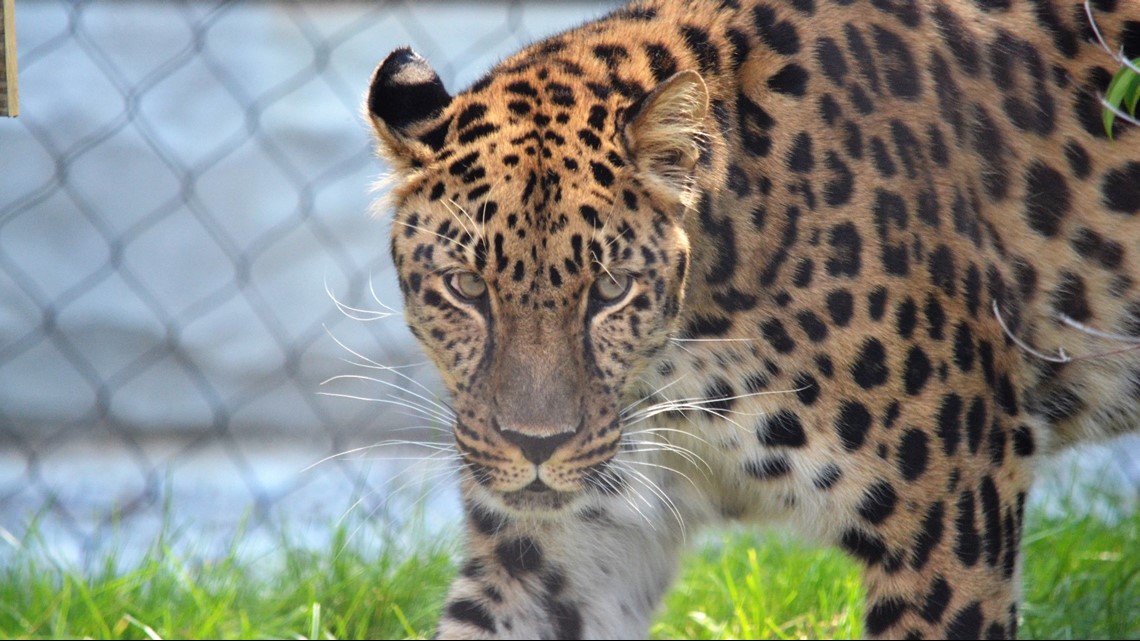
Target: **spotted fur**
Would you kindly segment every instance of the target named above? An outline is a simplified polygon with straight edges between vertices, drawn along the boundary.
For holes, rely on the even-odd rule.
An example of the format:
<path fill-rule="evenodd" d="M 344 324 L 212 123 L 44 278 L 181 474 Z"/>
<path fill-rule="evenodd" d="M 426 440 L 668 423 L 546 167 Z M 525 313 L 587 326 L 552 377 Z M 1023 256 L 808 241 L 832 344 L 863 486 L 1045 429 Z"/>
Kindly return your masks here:
<path fill-rule="evenodd" d="M 410 326 L 438 366 L 451 393 L 468 529 L 468 561 L 453 585 L 439 625 L 440 637 L 611 638 L 642 636 L 674 573 L 686 533 L 711 522 L 783 520 L 815 539 L 839 546 L 863 564 L 868 597 L 864 631 L 871 637 L 1011 638 L 1017 631 L 1017 581 L 1024 506 L 1037 458 L 1083 439 L 1119 434 L 1140 423 L 1140 224 L 1140 132 L 1118 121 L 1111 143 L 1103 130 L 1099 99 L 1116 65 L 1096 43 L 1082 4 L 1073 0 L 753 0 L 687 3 L 648 0 L 522 50 L 459 95 L 450 96 L 429 64 L 409 49 L 396 50 L 376 69 L 367 105 L 382 154 L 394 168 L 392 246 Z M 1095 0 L 1091 6 L 1104 39 L 1140 57 L 1140 5 L 1130 0 Z"/>

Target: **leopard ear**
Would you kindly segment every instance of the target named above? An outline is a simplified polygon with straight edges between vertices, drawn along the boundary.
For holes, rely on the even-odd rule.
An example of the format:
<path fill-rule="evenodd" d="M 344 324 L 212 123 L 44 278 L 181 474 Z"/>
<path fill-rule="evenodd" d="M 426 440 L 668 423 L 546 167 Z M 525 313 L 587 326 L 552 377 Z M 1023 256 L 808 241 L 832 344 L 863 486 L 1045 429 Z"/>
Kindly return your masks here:
<path fill-rule="evenodd" d="M 442 144 L 446 127 L 428 127 L 453 100 L 444 87 L 438 75 L 426 60 L 408 47 L 393 50 L 378 66 L 373 74 L 366 103 L 368 115 L 378 140 L 381 155 L 400 171 L 424 165 Z"/>
<path fill-rule="evenodd" d="M 701 76 L 694 71 L 686 70 L 671 76 L 635 103 L 627 112 L 623 131 L 624 143 L 642 178 L 649 183 L 665 189 L 687 207 L 692 206 L 695 197 L 693 173 L 705 141 L 704 122 L 709 102 L 708 90 Z"/>

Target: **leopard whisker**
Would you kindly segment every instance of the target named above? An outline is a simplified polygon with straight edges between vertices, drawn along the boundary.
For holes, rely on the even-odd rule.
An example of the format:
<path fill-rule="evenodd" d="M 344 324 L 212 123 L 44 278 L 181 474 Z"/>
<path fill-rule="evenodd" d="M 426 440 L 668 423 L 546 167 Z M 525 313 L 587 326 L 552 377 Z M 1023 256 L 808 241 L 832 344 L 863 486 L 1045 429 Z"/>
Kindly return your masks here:
<path fill-rule="evenodd" d="M 680 476 L 690 483 L 694 488 L 698 488 L 698 487 L 691 477 L 681 471 L 666 465 L 649 461 L 629 460 L 625 460 L 624 462 L 629 464 L 640 465 L 657 468 L 674 473 Z"/>
<path fill-rule="evenodd" d="M 361 354 L 343 343 L 325 327 L 326 332 L 338 346 L 366 363 L 352 363 L 358 366 L 370 369 L 375 369 L 389 372 L 413 384 L 435 398 L 438 402 L 431 400 L 408 389 L 396 386 L 400 390 L 413 395 L 440 408 L 454 414 L 454 410 L 429 387 L 398 370 L 403 367 L 411 367 L 416 364 L 410 364 L 403 366 L 391 366 L 382 364 Z"/>
<path fill-rule="evenodd" d="M 322 386 L 339 380 L 346 379 L 373 382 L 395 389 L 411 395 L 429 405 L 416 405 L 439 416 L 446 418 L 447 422 L 455 419 L 456 415 L 452 408 L 432 400 L 423 395 L 391 382 L 376 377 L 366 376 L 359 374 L 341 374 L 329 378 L 322 382 Z M 404 377 L 400 372 L 393 372 Z"/>
<path fill-rule="evenodd" d="M 657 531 L 656 523 L 636 504 L 634 497 L 644 503 L 646 507 L 652 507 L 652 502 L 647 499 L 642 493 L 635 488 L 625 485 L 628 491 L 624 492 L 610 481 L 607 481 L 607 486 L 615 493 L 621 496 L 630 507 L 636 511 L 653 531 Z M 621 462 L 614 461 L 619 470 L 632 474 L 636 470 L 628 469 L 622 469 Z"/>
<path fill-rule="evenodd" d="M 342 451 L 325 457 L 301 469 L 299 473 L 305 473 L 326 462 L 379 448 L 400 445 L 422 447 L 441 451 L 454 450 L 454 446 L 449 444 L 442 444 L 413 440 L 391 439 Z M 385 460 L 420 460 L 412 457 L 405 457 Z M 353 460 L 369 460 L 363 458 Z"/>
<path fill-rule="evenodd" d="M 452 198 L 443 201 L 443 206 L 464 231 L 468 236 L 475 237 L 478 226 L 468 212 L 458 203 Z M 451 206 L 456 207 L 468 220 L 472 225 L 472 229 L 468 229 L 466 225 L 460 217 L 452 210 Z"/>
<path fill-rule="evenodd" d="M 616 283 L 617 279 L 601 261 L 591 252 L 591 257 L 594 263 L 598 265 L 605 273 L 608 277 Z"/>
<path fill-rule="evenodd" d="M 658 484 L 641 471 L 627 467 L 625 471 L 632 475 L 633 480 L 637 480 L 641 483 L 663 503 L 672 514 L 678 524 L 683 541 L 687 541 L 687 529 L 679 509 L 674 502 Z M 671 469 L 664 466 L 655 466 L 665 469 Z M 622 461 L 627 464 L 634 462 L 632 461 Z"/>
<path fill-rule="evenodd" d="M 438 421 L 442 423 L 451 423 L 454 419 L 439 414 L 402 400 L 398 400 L 394 397 L 386 398 L 379 398 L 335 392 L 318 392 L 319 395 L 331 397 L 341 398 L 392 405 L 408 409 L 413 410 L 414 416 Z"/>
<path fill-rule="evenodd" d="M 419 404 L 426 410 L 449 418 L 448 422 L 455 417 L 455 412 L 450 406 L 442 402 L 438 402 L 400 385 L 372 377 L 354 374 L 345 374 L 332 377 L 321 383 L 323 385 L 342 378 L 361 380 L 380 383 L 421 400 L 424 404 Z M 391 372 L 414 383 L 415 381 L 403 374 L 384 367 L 376 367 L 360 364 L 356 364 L 364 368 L 371 369 L 380 369 Z M 398 398 L 389 393 L 388 398 Z"/>
<path fill-rule="evenodd" d="M 690 450 L 677 445 L 664 443 L 657 441 L 628 441 L 632 448 L 626 451 L 630 454 L 665 452 L 676 454 L 698 469 L 703 467 L 706 474 L 710 474 L 712 471 L 711 466 L 701 457 Z"/>
<path fill-rule="evenodd" d="M 462 458 L 459 454 L 452 456 L 438 456 L 442 452 L 437 452 L 418 460 L 422 463 L 442 464 L 438 468 L 434 468 L 424 472 L 418 480 L 425 486 L 433 490 L 436 489 L 434 482 L 437 478 L 443 478 L 451 475 L 459 468 L 450 464 L 453 462 L 461 462 Z M 409 487 L 416 479 L 409 478 L 397 486 L 389 490 L 390 494 L 397 495 Z M 390 483 L 409 472 L 412 468 L 406 468 L 390 479 Z M 421 496 L 412 505 L 416 504 L 425 497 Z"/>
<path fill-rule="evenodd" d="M 651 428 L 644 428 L 628 432 L 627 435 L 666 433 L 676 433 L 696 440 L 706 444 L 711 443 L 706 439 L 689 431 L 665 427 L 655 427 Z"/>
<path fill-rule="evenodd" d="M 449 244 L 453 244 L 465 251 L 469 248 L 455 239 L 431 230 L 399 220 L 395 220 L 394 223 L 418 231 L 440 238 L 448 242 Z"/>
<path fill-rule="evenodd" d="M 444 411 L 437 410 L 432 407 L 387 392 L 381 397 L 357 395 L 352 395 L 342 392 L 335 392 L 317 391 L 318 395 L 350 398 L 356 400 L 363 400 L 399 406 L 413 411 L 416 416 L 436 421 L 443 424 L 452 424 L 456 417 Z M 359 378 L 367 381 L 369 377 L 359 377 L 355 375 L 340 375 L 345 378 Z M 403 389 L 396 386 L 397 389 Z"/>
<path fill-rule="evenodd" d="M 350 306 L 340 301 L 332 291 L 326 278 L 324 284 L 326 294 L 342 314 L 352 320 L 364 322 L 369 322 L 389 318 L 395 314 L 393 310 L 383 311 L 369 310 Z"/>
<path fill-rule="evenodd" d="M 1140 345 L 1140 337 L 1117 334 L 1101 331 L 1080 322 L 1065 314 L 1058 314 L 1058 319 L 1064 324 L 1072 328 L 1095 337 L 1131 345 Z"/>
<path fill-rule="evenodd" d="M 1064 314 L 1057 314 L 1058 321 L 1071 328 L 1093 337 L 1125 344 L 1129 346 L 1118 349 L 1073 356 L 1066 352 L 1064 348 L 1058 348 L 1056 356 L 1043 353 L 1029 345 L 1012 333 L 1006 325 L 995 300 L 993 304 L 994 314 L 1002 330 L 1019 348 L 1033 356 L 1049 362 L 1058 363 L 1066 363 L 1099 359 L 1131 352 L 1140 349 L 1140 338 L 1101 331 L 1084 324 Z"/>
<path fill-rule="evenodd" d="M 614 496 L 618 496 L 635 511 L 637 512 L 650 528 L 656 531 L 655 523 L 640 509 L 629 495 L 631 493 L 635 494 L 638 498 L 648 506 L 649 502 L 634 489 L 627 485 L 624 490 L 611 479 L 603 475 L 591 477 L 590 483 L 594 484 L 607 493 Z M 620 471 L 621 469 L 619 461 L 613 460 L 610 464 Z"/>
<path fill-rule="evenodd" d="M 365 362 L 359 362 L 343 356 L 338 359 L 347 364 L 360 368 L 396 372 L 403 369 L 410 369 L 423 366 L 425 362 L 409 363 L 401 365 L 378 365 L 371 361 Z"/>
<path fill-rule="evenodd" d="M 625 437 L 631 437 L 642 434 L 647 434 L 652 438 L 648 440 L 629 438 L 623 442 L 636 446 L 656 446 L 675 453 L 683 457 L 696 467 L 705 467 L 707 472 L 711 472 L 711 468 L 705 459 L 691 449 L 669 441 L 667 436 L 660 437 L 655 434 L 660 430 L 652 429 L 650 430 L 641 430 L 629 433 Z M 697 440 L 709 444 L 707 440 L 695 435 L 689 435 Z M 682 434 L 690 434 L 681 430 L 668 430 Z"/>
<path fill-rule="evenodd" d="M 742 430 L 747 431 L 745 427 L 730 418 L 720 411 L 710 408 L 698 406 L 664 406 L 639 416 L 625 423 L 630 426 L 638 424 L 658 415 L 673 412 L 679 413 L 683 416 L 687 416 L 686 410 L 691 410 L 709 414 L 734 425 Z"/>
<path fill-rule="evenodd" d="M 602 228 L 598 230 L 598 233 L 604 233 L 609 224 L 609 221 L 613 219 L 618 203 L 618 198 L 613 198 L 610 203 L 610 208 L 608 216 L 604 219 Z M 628 183 L 628 177 L 623 173 L 621 179 L 614 187 L 614 194 L 619 193 L 625 189 Z M 607 249 L 622 236 L 616 234 L 603 244 L 603 248 Z"/>
<path fill-rule="evenodd" d="M 390 439 L 366 446 L 347 451 L 346 453 L 355 453 L 364 452 L 382 447 L 409 446 L 431 450 L 433 453 L 425 457 L 416 457 L 412 456 L 402 457 L 385 457 L 384 460 L 426 460 L 427 457 L 435 458 L 439 452 L 450 452 L 458 454 L 453 444 L 445 443 L 435 443 L 423 441 L 398 439 Z M 352 460 L 378 460 L 361 457 Z"/>
<path fill-rule="evenodd" d="M 1039 359 L 1054 363 L 1069 363 L 1073 358 L 1062 348 L 1058 348 L 1056 356 L 1041 352 L 1024 341 L 1012 332 L 1005 322 L 1001 314 L 997 301 L 995 300 L 992 305 L 992 311 L 1000 327 L 1005 335 L 1019 348 L 1029 354 Z"/>
<path fill-rule="evenodd" d="M 422 463 L 429 462 L 433 463 L 448 462 L 459 458 L 458 455 L 441 457 L 445 450 L 437 450 L 428 455 L 415 457 L 411 456 L 407 457 L 388 458 L 384 460 L 417 462 Z M 432 469 L 427 472 L 429 478 L 441 476 L 441 472 L 450 473 L 453 468 L 446 467 L 444 468 Z M 346 510 L 338 523 L 342 522 L 347 517 L 348 513 L 371 494 L 362 497 Z M 395 474 L 387 483 L 389 485 L 401 476 L 411 471 L 412 467 L 406 467 Z M 404 490 L 411 482 L 407 482 L 387 492 L 387 495 L 394 495 Z M 373 459 L 361 459 L 368 461 Z"/>
<path fill-rule="evenodd" d="M 708 407 L 705 403 L 682 401 L 668 401 L 649 406 L 627 418 L 635 420 L 645 418 L 645 413 L 654 416 L 663 413 L 673 411 L 682 412 L 686 410 L 704 411 L 709 413 L 718 412 L 717 416 L 729 414 L 734 414 L 748 416 L 759 416 L 764 412 L 746 412 L 738 410 L 723 409 Z"/>
<path fill-rule="evenodd" d="M 755 342 L 762 339 L 756 338 L 741 337 L 737 338 L 691 338 L 669 337 L 669 340 L 675 342 L 690 342 L 694 343 L 707 342 Z"/>
<path fill-rule="evenodd" d="M 424 390 L 436 400 L 434 400 L 417 393 L 410 389 L 396 385 L 392 385 L 405 393 L 413 395 L 438 408 L 442 411 L 454 413 L 454 409 L 443 399 L 432 390 L 418 381 L 398 370 L 406 368 L 420 367 L 424 363 L 415 363 L 398 366 L 391 366 L 356 362 L 341 358 L 343 362 L 362 368 L 390 372 Z"/>
<path fill-rule="evenodd" d="M 1119 52 L 1114 52 L 1104 39 L 1099 29 L 1092 11 L 1090 0 L 1084 0 L 1083 7 L 1086 15 L 1089 21 L 1089 24 L 1098 42 L 1104 51 L 1110 55 L 1115 61 L 1121 65 L 1126 67 L 1134 73 L 1140 75 L 1140 68 L 1126 57 L 1123 46 L 1121 46 Z"/>
<path fill-rule="evenodd" d="M 389 431 L 394 432 L 400 432 L 414 430 L 426 430 L 439 432 L 448 435 L 452 435 L 452 429 L 449 427 L 442 427 L 436 424 L 425 424 L 423 425 L 409 426 L 389 428 Z"/>
<path fill-rule="evenodd" d="M 639 404 L 657 395 L 685 378 L 682 376 L 675 379 L 667 384 L 663 385 L 637 400 L 627 405 L 620 411 L 619 415 L 624 415 Z"/>
<path fill-rule="evenodd" d="M 1097 95 L 1102 106 L 1112 112 L 1118 118 L 1136 126 L 1140 126 L 1140 121 L 1113 104 L 1102 94 L 1098 92 Z M 1128 65 L 1130 68 L 1135 69 L 1133 65 Z"/>
<path fill-rule="evenodd" d="M 699 355 L 694 352 L 688 348 L 683 344 L 679 342 L 672 342 L 676 347 L 680 349 L 694 358 L 699 358 Z"/>
<path fill-rule="evenodd" d="M 757 396 L 777 394 L 797 393 L 804 390 L 806 386 L 787 390 L 768 390 L 717 398 L 692 397 L 683 399 L 668 399 L 640 409 L 626 417 L 627 425 L 631 425 L 641 422 L 647 418 L 663 413 L 674 411 L 694 410 L 707 412 L 723 418 L 722 414 L 713 413 L 712 408 L 702 407 L 707 404 L 719 403 Z M 715 410 L 724 414 L 736 414 L 746 416 L 760 416 L 766 412 L 746 412 L 738 410 L 724 409 Z"/>
<path fill-rule="evenodd" d="M 486 199 L 481 203 L 480 217 L 484 225 L 487 219 L 486 212 L 487 205 L 492 201 L 490 199 Z M 499 187 L 504 181 L 506 177 L 506 174 L 502 175 L 492 183 L 490 191 L 492 193 L 496 192 Z M 471 217 L 468 213 L 468 218 L 471 219 Z M 465 215 L 468 212 L 464 211 Z M 475 223 L 475 222 L 472 218 L 472 222 Z"/>
<path fill-rule="evenodd" d="M 388 310 L 394 314 L 400 314 L 399 310 L 388 305 L 381 301 L 375 290 L 372 274 L 370 272 L 368 279 L 368 286 L 369 292 L 373 300 L 379 305 L 385 309 Z"/>

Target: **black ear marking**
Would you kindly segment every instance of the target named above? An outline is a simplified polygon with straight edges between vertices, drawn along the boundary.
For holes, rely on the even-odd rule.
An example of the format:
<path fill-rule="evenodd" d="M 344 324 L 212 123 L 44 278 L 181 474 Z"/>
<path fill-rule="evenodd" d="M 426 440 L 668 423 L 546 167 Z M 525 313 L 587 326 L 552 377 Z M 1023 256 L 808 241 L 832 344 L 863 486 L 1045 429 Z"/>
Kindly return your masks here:
<path fill-rule="evenodd" d="M 391 52 L 377 68 L 372 79 L 367 103 L 370 114 L 377 123 L 385 126 L 395 134 L 402 134 L 409 126 L 436 116 L 450 103 L 452 98 L 445 89 L 438 75 L 427 61 L 407 46 Z"/>

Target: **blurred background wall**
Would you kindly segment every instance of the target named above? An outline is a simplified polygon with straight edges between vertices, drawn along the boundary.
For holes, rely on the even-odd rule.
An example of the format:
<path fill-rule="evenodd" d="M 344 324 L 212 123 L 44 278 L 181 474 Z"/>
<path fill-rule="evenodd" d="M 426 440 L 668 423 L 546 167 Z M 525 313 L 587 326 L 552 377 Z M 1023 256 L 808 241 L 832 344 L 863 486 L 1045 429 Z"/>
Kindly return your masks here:
<path fill-rule="evenodd" d="M 281 529 L 320 532 L 345 515 L 396 519 L 413 507 L 446 522 L 458 513 L 454 496 L 446 490 L 401 503 L 399 489 L 446 477 L 445 452 L 405 448 L 395 441 L 449 437 L 430 416 L 429 392 L 376 365 L 389 366 L 434 390 L 434 375 L 395 312 L 399 301 L 386 249 L 387 219 L 370 217 L 371 185 L 385 170 L 373 157 L 359 106 L 372 69 L 393 47 L 410 44 L 430 60 L 453 92 L 472 82 L 494 62 L 534 39 L 604 13 L 617 2 L 205 2 L 19 0 L 17 14 L 22 116 L 0 122 L 0 547 L 21 540 L 31 527 L 59 554 L 82 561 L 108 546 L 148 545 L 157 531 L 172 524 L 206 548 L 222 544 L 243 518 L 268 546 Z M 1136 459 L 1120 446 L 1080 458 L 1109 463 L 1109 474 L 1136 475 Z"/>
<path fill-rule="evenodd" d="M 324 457 L 388 439 L 418 439 L 438 433 L 439 424 L 388 400 L 427 404 L 399 387 L 429 395 L 392 372 L 350 364 L 374 361 L 433 387 L 435 378 L 397 314 L 384 316 L 400 303 L 387 252 L 388 220 L 369 216 L 370 187 L 385 170 L 372 153 L 360 106 L 372 68 L 394 47 L 410 44 L 429 59 L 453 92 L 472 82 L 494 62 L 534 39 L 601 14 L 614 2 L 202 2 L 21 0 L 16 11 L 22 105 L 20 118 L 0 121 L 0 532 L 18 540 L 32 521 L 54 546 L 74 554 L 90 553 L 113 538 L 146 540 L 165 518 L 222 530 L 244 517 L 267 523 L 274 514 L 329 523 L 359 499 L 357 514 L 386 513 L 392 483 L 411 484 L 417 473 L 402 471 L 402 459 L 423 457 L 390 445 L 306 468 Z M 334 379 L 355 374 L 378 380 Z"/>

